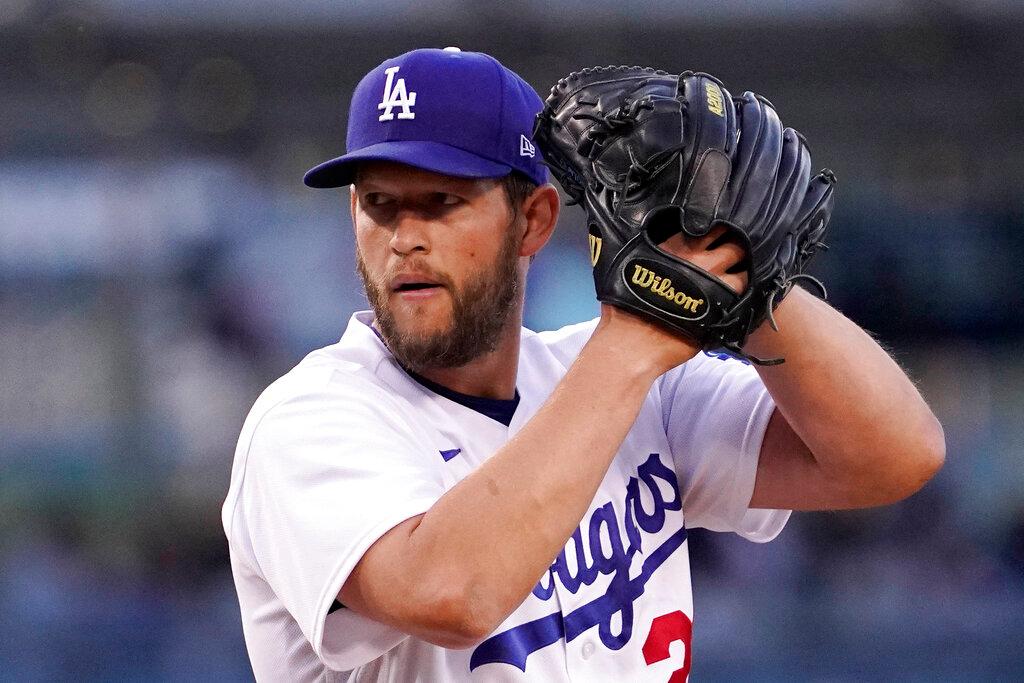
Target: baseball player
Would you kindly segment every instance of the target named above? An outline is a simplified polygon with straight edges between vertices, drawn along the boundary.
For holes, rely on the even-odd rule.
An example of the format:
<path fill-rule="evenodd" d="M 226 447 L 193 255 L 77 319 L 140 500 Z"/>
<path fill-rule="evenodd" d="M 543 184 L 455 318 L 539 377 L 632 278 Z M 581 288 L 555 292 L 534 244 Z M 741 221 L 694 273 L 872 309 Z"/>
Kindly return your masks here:
<path fill-rule="evenodd" d="M 794 286 L 773 311 L 774 325 L 759 325 L 743 340 L 742 353 L 754 358 L 785 358 L 779 365 L 755 365 L 731 355 L 700 353 L 704 345 L 620 305 L 603 303 L 600 319 L 541 334 L 522 328 L 525 273 L 554 230 L 560 207 L 533 130 L 544 103 L 528 84 L 489 55 L 448 48 L 415 50 L 386 61 L 363 77 L 352 95 L 345 155 L 316 166 L 304 178 L 311 187 L 348 187 L 358 266 L 372 310 L 354 313 L 338 343 L 313 352 L 259 396 L 242 429 L 223 515 L 250 660 L 259 681 L 686 681 L 690 668 L 693 615 L 686 530 L 699 526 L 765 543 L 780 533 L 792 510 L 853 508 L 888 503 L 913 493 L 937 470 L 945 456 L 941 427 L 904 373 L 862 330 L 813 295 Z M 720 226 L 701 235 L 676 233 L 661 246 L 739 296 L 758 277 L 744 244 L 728 239 Z M 648 290 L 667 302 L 680 300 L 661 279 Z M 720 94 L 708 86 L 717 116 L 722 110 Z M 584 296 L 562 290 L 549 296 Z"/>

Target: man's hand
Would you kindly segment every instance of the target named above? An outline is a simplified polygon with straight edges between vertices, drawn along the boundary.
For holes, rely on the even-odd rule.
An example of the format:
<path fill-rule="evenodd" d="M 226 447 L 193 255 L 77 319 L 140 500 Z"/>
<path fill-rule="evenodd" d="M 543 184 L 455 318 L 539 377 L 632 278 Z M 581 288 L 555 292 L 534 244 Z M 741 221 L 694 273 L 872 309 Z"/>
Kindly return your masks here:
<path fill-rule="evenodd" d="M 601 304 L 601 320 L 598 330 L 617 342 L 625 363 L 633 362 L 642 364 L 641 371 L 647 370 L 657 376 L 689 360 L 699 352 L 700 346 L 696 341 L 632 313 L 608 304 Z M 730 239 L 726 227 L 716 227 L 706 235 L 699 237 L 687 237 L 678 232 L 659 245 L 662 250 L 685 260 L 715 276 L 736 293 L 741 294 L 748 286 L 748 272 L 737 268 L 745 261 L 745 250 L 736 240 Z"/>
<path fill-rule="evenodd" d="M 807 261 L 819 247 L 832 210 L 834 175 L 827 170 L 812 176 L 810 155 L 802 135 L 783 125 L 771 102 L 749 91 L 734 98 L 717 79 L 702 73 L 684 72 L 677 75 L 637 66 L 587 68 L 558 80 L 538 117 L 535 135 L 550 170 L 568 194 L 586 210 L 597 298 L 688 336 L 705 349 L 726 349 L 755 363 L 776 364 L 780 359 L 760 359 L 745 352 L 746 338 L 768 317 L 797 280 L 814 281 L 802 271 Z M 704 270 L 665 256 L 657 246 L 674 234 L 679 247 L 684 237 L 698 238 L 724 223 L 749 250 L 749 284 L 744 296 Z"/>
<path fill-rule="evenodd" d="M 715 276 L 736 293 L 741 294 L 746 290 L 749 280 L 749 274 L 746 269 L 738 269 L 748 255 L 735 237 L 723 226 L 716 226 L 705 236 L 689 237 L 677 232 L 659 245 L 660 249 L 685 260 Z"/>

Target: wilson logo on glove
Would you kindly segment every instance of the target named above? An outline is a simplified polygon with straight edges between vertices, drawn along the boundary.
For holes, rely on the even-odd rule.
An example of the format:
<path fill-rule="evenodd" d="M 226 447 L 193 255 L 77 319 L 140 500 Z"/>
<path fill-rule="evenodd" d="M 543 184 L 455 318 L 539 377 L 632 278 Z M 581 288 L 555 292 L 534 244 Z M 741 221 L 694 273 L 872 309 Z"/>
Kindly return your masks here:
<path fill-rule="evenodd" d="M 664 311 L 670 315 L 693 320 L 703 317 L 707 311 L 706 301 L 704 297 L 698 298 L 674 286 L 671 279 L 657 274 L 652 268 L 658 265 L 652 262 L 635 260 L 627 265 L 623 274 L 632 273 L 625 282 L 630 291 L 641 300 Z M 666 300 L 676 306 L 671 313 L 662 308 Z"/>

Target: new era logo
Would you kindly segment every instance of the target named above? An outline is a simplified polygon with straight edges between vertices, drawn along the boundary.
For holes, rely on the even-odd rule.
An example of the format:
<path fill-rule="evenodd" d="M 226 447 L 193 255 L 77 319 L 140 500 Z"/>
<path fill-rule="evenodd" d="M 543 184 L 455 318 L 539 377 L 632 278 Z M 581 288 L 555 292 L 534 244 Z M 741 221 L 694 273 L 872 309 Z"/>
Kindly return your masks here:
<path fill-rule="evenodd" d="M 533 158 L 536 152 L 534 144 L 524 135 L 521 134 L 520 139 L 520 156 L 529 157 Z"/>

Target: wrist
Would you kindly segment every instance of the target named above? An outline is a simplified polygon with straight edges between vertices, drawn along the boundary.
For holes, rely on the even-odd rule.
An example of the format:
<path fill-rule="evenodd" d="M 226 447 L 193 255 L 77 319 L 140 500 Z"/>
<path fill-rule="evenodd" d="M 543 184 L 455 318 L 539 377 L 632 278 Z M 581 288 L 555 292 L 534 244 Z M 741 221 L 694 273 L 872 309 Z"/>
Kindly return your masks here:
<path fill-rule="evenodd" d="M 607 356 L 609 366 L 622 371 L 636 379 L 652 382 L 666 372 L 694 357 L 700 351 L 696 343 L 680 334 L 669 331 L 657 324 L 613 306 L 603 304 L 601 319 L 591 339 L 594 346 Z"/>
<path fill-rule="evenodd" d="M 761 358 L 776 357 L 784 357 L 786 353 L 787 339 L 792 338 L 793 327 L 799 324 L 800 312 L 806 310 L 808 306 L 812 306 L 817 299 L 812 294 L 795 285 L 774 310 L 773 315 L 779 330 L 774 330 L 767 320 L 750 334 L 743 348 L 744 352 Z"/>
<path fill-rule="evenodd" d="M 629 343 L 616 333 L 614 329 L 599 325 L 584 349 L 588 354 L 599 359 L 607 371 L 624 378 L 650 384 L 664 372 L 656 361 L 650 357 L 631 349 Z"/>

